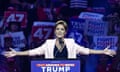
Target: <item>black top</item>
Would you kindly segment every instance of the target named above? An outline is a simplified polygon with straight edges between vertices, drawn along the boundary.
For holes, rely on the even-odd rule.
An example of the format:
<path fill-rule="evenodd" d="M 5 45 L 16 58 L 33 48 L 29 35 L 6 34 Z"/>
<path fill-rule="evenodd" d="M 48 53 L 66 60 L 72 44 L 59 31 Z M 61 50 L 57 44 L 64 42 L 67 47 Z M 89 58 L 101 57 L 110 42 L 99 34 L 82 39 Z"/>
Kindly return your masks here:
<path fill-rule="evenodd" d="M 68 54 L 66 46 L 64 46 L 63 50 L 60 52 L 56 46 L 55 44 L 54 53 L 54 59 L 67 59 L 68 58 Z"/>

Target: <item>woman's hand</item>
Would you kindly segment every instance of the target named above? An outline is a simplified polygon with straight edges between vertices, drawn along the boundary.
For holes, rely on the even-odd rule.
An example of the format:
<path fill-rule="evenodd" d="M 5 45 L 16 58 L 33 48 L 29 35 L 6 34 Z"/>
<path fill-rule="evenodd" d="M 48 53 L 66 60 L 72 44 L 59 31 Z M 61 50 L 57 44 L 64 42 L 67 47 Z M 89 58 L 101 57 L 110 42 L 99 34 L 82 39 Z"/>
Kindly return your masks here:
<path fill-rule="evenodd" d="M 13 50 L 15 49 L 10 48 L 11 51 L 6 51 L 2 54 L 6 57 L 9 58 L 9 57 L 13 57 L 17 55 L 17 51 Z"/>
<path fill-rule="evenodd" d="M 109 46 L 107 46 L 103 51 L 105 55 L 108 55 L 114 57 L 112 56 L 116 55 L 116 51 L 108 49 L 111 47 Z"/>

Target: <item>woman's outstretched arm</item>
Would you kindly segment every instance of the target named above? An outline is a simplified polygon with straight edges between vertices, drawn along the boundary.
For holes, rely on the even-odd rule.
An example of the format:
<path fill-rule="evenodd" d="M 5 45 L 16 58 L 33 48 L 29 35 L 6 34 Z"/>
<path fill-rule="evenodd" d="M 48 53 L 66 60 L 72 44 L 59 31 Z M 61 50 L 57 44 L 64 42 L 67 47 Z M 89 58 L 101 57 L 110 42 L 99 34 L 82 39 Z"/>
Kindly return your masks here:
<path fill-rule="evenodd" d="M 26 51 L 17 51 L 11 48 L 9 49 L 12 51 L 7 51 L 3 52 L 3 55 L 7 57 L 8 59 L 8 57 L 21 56 L 28 56 L 29 55 L 29 51 L 28 50 Z"/>
<path fill-rule="evenodd" d="M 107 55 L 112 56 L 116 55 L 116 51 L 110 49 L 109 50 L 110 46 L 108 46 L 103 50 L 96 50 L 90 49 L 89 52 L 91 54 L 103 54 Z"/>

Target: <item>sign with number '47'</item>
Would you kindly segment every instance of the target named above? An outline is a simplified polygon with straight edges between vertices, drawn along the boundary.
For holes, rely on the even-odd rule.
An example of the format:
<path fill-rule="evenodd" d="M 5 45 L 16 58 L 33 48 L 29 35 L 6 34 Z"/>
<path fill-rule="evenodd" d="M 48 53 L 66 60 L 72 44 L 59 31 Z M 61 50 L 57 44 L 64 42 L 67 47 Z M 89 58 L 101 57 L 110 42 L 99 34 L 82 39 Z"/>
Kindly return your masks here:
<path fill-rule="evenodd" d="M 21 22 L 21 27 L 24 28 L 26 27 L 27 19 L 27 13 L 23 11 L 5 11 L 4 16 L 4 22 L 5 26 L 8 26 L 8 23 L 12 21 L 17 22 Z"/>
<path fill-rule="evenodd" d="M 35 41 L 39 42 L 40 41 L 47 40 L 45 39 L 52 38 L 53 40 L 54 36 L 54 27 L 55 23 L 53 22 L 34 22 L 32 29 L 32 40 Z"/>

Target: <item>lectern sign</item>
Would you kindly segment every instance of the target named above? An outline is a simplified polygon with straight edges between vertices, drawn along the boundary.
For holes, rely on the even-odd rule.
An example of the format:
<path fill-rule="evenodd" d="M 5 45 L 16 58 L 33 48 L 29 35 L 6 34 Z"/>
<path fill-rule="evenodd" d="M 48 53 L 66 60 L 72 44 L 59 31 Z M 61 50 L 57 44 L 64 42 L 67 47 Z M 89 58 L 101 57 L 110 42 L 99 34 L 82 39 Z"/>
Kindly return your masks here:
<path fill-rule="evenodd" d="M 80 72 L 80 61 L 78 60 L 40 60 L 38 61 L 32 61 L 31 64 L 31 72 Z"/>

